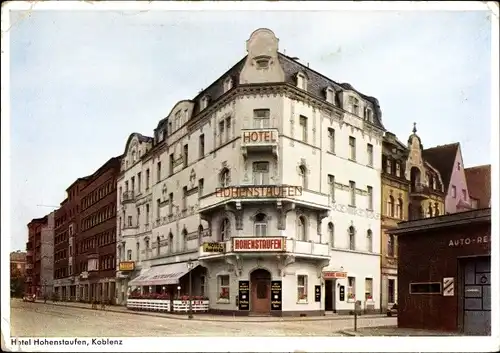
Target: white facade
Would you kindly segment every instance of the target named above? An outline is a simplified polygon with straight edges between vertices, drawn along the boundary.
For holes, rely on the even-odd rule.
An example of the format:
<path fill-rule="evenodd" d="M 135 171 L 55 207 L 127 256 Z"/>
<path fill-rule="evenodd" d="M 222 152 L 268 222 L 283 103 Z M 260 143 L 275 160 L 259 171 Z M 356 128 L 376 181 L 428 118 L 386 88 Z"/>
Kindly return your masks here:
<path fill-rule="evenodd" d="M 239 289 L 244 281 L 250 281 L 250 311 L 265 311 L 264 295 L 271 302 L 270 281 L 281 281 L 281 315 L 322 313 L 325 309 L 325 290 L 332 291 L 336 299 L 328 310 L 351 311 L 354 306 L 346 295 L 351 293 L 365 304 L 365 291 L 371 309 L 379 309 L 380 277 L 380 174 L 382 126 L 377 126 L 377 108 L 373 101 L 359 94 L 350 87 L 344 88 L 277 52 L 279 42 L 270 30 L 261 29 L 254 32 L 247 42 L 248 56 L 219 80 L 222 92 L 215 96 L 216 90 L 202 92 L 194 101 L 180 101 L 166 119 L 162 120 L 155 131 L 154 143 L 146 138 L 132 135 L 127 144 L 128 165 L 124 162 L 123 175 L 118 182 L 118 189 L 122 191 L 118 204 L 123 213 L 118 219 L 118 258 L 122 261 L 135 261 L 137 271 L 121 281 L 124 294 L 130 279 L 137 278 L 136 285 L 141 286 L 138 274 L 146 278 L 148 268 L 163 265 L 168 273 L 168 264 L 197 260 L 206 269 L 196 281 L 195 292 L 209 297 L 211 310 L 225 312 L 238 311 Z M 257 240 L 267 237 L 283 247 L 274 251 L 239 251 L 234 247 L 235 237 Z M 124 202 L 123 194 L 131 190 L 131 179 L 141 173 L 144 184 L 146 169 L 150 170 L 150 191 Z M 322 278 L 322 270 L 341 272 L 345 276 L 332 284 Z M 281 188 L 282 195 L 255 195 L 256 190 L 263 193 L 262 185 Z M 203 243 L 225 244 L 223 252 L 204 251 Z M 322 82 L 321 96 L 308 89 Z M 253 191 L 254 195 L 233 195 L 236 190 Z M 345 298 L 341 300 L 337 289 L 345 286 Z M 144 206 L 149 203 L 149 217 L 146 222 Z M 186 294 L 183 282 L 178 279 L 179 290 Z M 314 297 L 319 285 L 321 298 Z M 137 162 L 132 162 L 134 147 Z M 293 82 L 287 81 L 293 70 Z M 138 222 L 137 207 L 141 208 Z"/>

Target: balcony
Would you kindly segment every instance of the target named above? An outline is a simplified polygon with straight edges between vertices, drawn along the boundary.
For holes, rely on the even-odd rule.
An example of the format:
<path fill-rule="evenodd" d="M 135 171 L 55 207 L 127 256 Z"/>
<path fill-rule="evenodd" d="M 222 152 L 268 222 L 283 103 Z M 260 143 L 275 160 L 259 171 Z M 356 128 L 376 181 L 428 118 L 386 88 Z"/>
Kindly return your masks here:
<path fill-rule="evenodd" d="M 135 195 L 134 191 L 125 191 L 122 195 L 122 203 L 134 202 L 135 200 Z"/>
<path fill-rule="evenodd" d="M 274 156 L 278 157 L 278 145 L 279 133 L 277 129 L 271 128 L 262 128 L 260 129 L 242 129 L 241 136 L 241 148 L 243 156 L 246 157 L 250 153 L 260 153 L 271 152 Z"/>
<path fill-rule="evenodd" d="M 200 198 L 200 212 L 206 212 L 215 208 L 221 207 L 230 202 L 235 202 L 240 205 L 243 203 L 255 203 L 259 204 L 266 203 L 275 203 L 284 201 L 288 201 L 304 207 L 308 207 L 318 210 L 330 210 L 328 196 L 323 194 L 314 192 L 309 190 L 304 190 L 301 186 L 283 185 L 246 185 L 244 186 L 232 186 L 224 188 L 216 188 L 215 192 L 207 194 Z"/>

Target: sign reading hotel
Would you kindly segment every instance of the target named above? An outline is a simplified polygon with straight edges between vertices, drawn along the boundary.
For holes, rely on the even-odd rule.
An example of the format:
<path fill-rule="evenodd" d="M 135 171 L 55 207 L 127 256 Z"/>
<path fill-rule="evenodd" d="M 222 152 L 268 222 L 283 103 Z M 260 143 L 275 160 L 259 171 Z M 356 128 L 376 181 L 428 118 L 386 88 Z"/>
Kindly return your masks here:
<path fill-rule="evenodd" d="M 220 188 L 216 188 L 215 193 L 217 197 L 221 197 L 228 198 L 226 197 L 237 198 L 272 198 L 293 197 L 302 195 L 302 186 L 295 186 L 281 185 L 279 186 L 241 186 Z"/>
<path fill-rule="evenodd" d="M 242 133 L 243 143 L 249 143 L 264 144 L 269 143 L 269 144 L 277 142 L 277 138 L 276 134 L 277 132 L 273 130 L 253 130 L 251 131 L 245 131 Z"/>
<path fill-rule="evenodd" d="M 246 237 L 242 238 L 233 238 L 233 252 L 278 252 L 285 251 L 286 247 L 286 241 L 284 237 L 273 237 L 255 238 Z"/>
<path fill-rule="evenodd" d="M 323 271 L 323 278 L 326 279 L 342 279 L 347 278 L 347 274 L 346 272 L 334 271 Z"/>
<path fill-rule="evenodd" d="M 204 243 L 203 246 L 203 252 L 224 253 L 222 252 L 225 252 L 225 243 L 220 243 L 214 242 L 216 243 Z"/>
<path fill-rule="evenodd" d="M 133 261 L 123 261 L 119 263 L 119 271 L 134 271 L 135 267 L 135 262 Z"/>
<path fill-rule="evenodd" d="M 490 237 L 487 235 L 483 235 L 485 236 L 469 237 L 457 239 L 450 239 L 448 243 L 449 248 L 450 247 L 458 247 L 467 246 L 473 244 L 481 244 L 490 243 Z"/>

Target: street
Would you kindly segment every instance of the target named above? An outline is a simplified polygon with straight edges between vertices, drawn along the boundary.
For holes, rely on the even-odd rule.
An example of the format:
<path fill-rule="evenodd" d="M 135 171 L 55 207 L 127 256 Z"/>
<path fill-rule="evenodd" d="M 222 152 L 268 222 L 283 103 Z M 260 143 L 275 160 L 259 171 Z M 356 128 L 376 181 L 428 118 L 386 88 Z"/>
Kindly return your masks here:
<path fill-rule="evenodd" d="M 236 322 L 232 317 L 228 317 L 226 321 L 206 321 L 194 319 L 190 320 L 139 315 L 128 313 L 95 310 L 90 310 L 82 308 L 39 303 L 29 303 L 16 300 L 11 300 L 11 337 L 148 337 L 183 336 L 343 336 L 339 331 L 353 328 L 353 317 L 334 317 L 330 319 L 314 320 L 293 320 L 265 322 L 265 321 L 241 322 L 246 319 L 238 318 Z M 378 317 L 361 317 L 358 321 L 358 327 L 396 326 L 396 318 Z"/>

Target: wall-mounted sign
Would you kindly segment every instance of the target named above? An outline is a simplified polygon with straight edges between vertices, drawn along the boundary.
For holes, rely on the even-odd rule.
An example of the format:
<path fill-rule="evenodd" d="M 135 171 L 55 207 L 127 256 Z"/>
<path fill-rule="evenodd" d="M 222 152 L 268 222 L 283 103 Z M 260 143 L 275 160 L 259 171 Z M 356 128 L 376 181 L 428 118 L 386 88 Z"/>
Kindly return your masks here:
<path fill-rule="evenodd" d="M 135 262 L 133 261 L 123 261 L 119 263 L 119 271 L 134 271 L 135 267 Z"/>
<path fill-rule="evenodd" d="M 345 301 L 345 286 L 341 285 L 339 288 L 339 300 L 341 301 Z"/>
<path fill-rule="evenodd" d="M 351 215 L 370 219 L 379 220 L 380 218 L 380 213 L 378 213 L 368 210 L 346 205 L 334 203 L 331 207 L 333 211 L 350 214 Z"/>
<path fill-rule="evenodd" d="M 233 238 L 233 252 L 276 252 L 285 251 L 286 247 L 286 241 L 284 237 L 271 237 L 255 238 L 246 237 L 242 238 Z"/>
<path fill-rule="evenodd" d="M 252 130 L 250 131 L 243 131 L 242 135 L 243 141 L 243 143 L 276 143 L 277 141 L 277 131 L 273 130 Z"/>
<path fill-rule="evenodd" d="M 89 275 L 90 274 L 86 271 L 85 271 L 81 273 L 80 276 L 82 279 L 87 279 Z"/>
<path fill-rule="evenodd" d="M 225 252 L 225 243 L 218 243 L 214 242 L 216 243 L 204 243 L 203 246 L 203 252 L 211 252 L 220 253 Z"/>
<path fill-rule="evenodd" d="M 278 311 L 282 310 L 282 281 L 271 281 L 271 310 L 276 310 Z"/>
<path fill-rule="evenodd" d="M 334 271 L 323 271 L 323 278 L 326 279 L 342 279 L 347 278 L 347 274 L 346 272 Z"/>
<path fill-rule="evenodd" d="M 458 247 L 465 246 L 473 244 L 477 244 L 490 243 L 490 236 L 486 235 L 482 236 L 474 237 L 469 237 L 457 239 L 450 239 L 448 245 L 450 247 Z"/>
<path fill-rule="evenodd" d="M 239 281 L 238 300 L 238 309 L 241 310 L 249 310 L 249 281 L 245 280 L 241 280 Z"/>
<path fill-rule="evenodd" d="M 215 188 L 215 193 L 216 197 L 230 198 L 270 198 L 293 197 L 302 195 L 302 186 L 297 186 L 280 185 L 276 186 L 240 186 L 220 188 Z"/>
<path fill-rule="evenodd" d="M 320 302 L 321 300 L 321 286 L 319 285 L 315 285 L 315 302 Z"/>
<path fill-rule="evenodd" d="M 447 278 L 443 278 L 443 292 L 442 290 L 443 296 L 454 296 L 454 277 L 445 277 Z"/>

